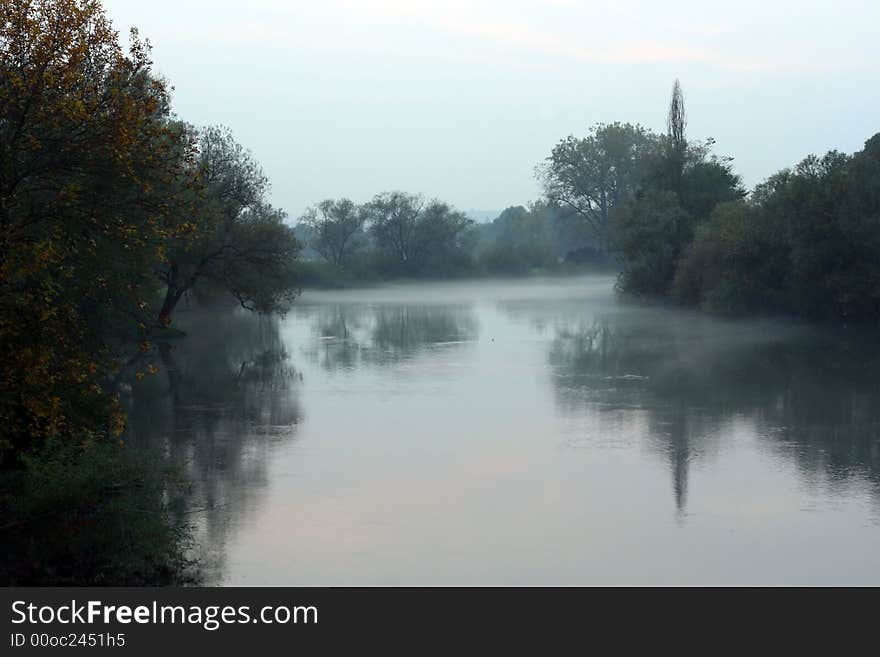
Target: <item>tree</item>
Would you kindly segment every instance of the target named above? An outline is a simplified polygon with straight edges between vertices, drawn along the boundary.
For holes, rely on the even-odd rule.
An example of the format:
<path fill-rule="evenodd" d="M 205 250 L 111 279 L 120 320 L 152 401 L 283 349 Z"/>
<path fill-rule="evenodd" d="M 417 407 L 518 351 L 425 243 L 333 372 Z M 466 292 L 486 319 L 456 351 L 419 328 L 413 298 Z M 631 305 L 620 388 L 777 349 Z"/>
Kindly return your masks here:
<path fill-rule="evenodd" d="M 649 155 L 657 149 L 658 141 L 655 135 L 639 125 L 617 122 L 610 124 L 595 124 L 585 138 L 568 137 L 557 144 L 544 164 L 538 171 L 548 200 L 563 207 L 572 209 L 590 227 L 601 250 L 607 253 L 609 249 L 608 226 L 614 208 L 631 197 L 640 187 Z"/>
<path fill-rule="evenodd" d="M 414 257 L 414 264 L 417 271 L 429 270 L 440 274 L 450 273 L 455 270 L 470 267 L 471 232 L 474 222 L 463 213 L 456 210 L 447 203 L 432 199 L 424 208 L 417 223 Z"/>
<path fill-rule="evenodd" d="M 698 227 L 695 239 L 683 255 L 675 278 L 674 293 L 680 300 L 716 311 L 731 313 L 782 312 L 803 317 L 846 322 L 880 322 L 880 265 L 876 256 L 880 249 L 880 136 L 867 141 L 864 150 L 851 156 L 833 150 L 822 157 L 811 155 L 792 168 L 781 171 L 756 187 L 748 202 L 719 204 L 708 222 Z"/>
<path fill-rule="evenodd" d="M 231 227 L 227 235 L 224 253 L 203 270 L 204 278 L 229 293 L 247 310 L 260 313 L 285 312 L 298 294 L 293 265 L 301 247 L 293 234 L 292 228 L 286 223 L 286 214 L 281 210 L 261 202 L 245 208 Z"/>
<path fill-rule="evenodd" d="M 393 258 L 401 269 L 411 268 L 415 253 L 418 249 L 418 228 L 419 218 L 425 203 L 421 196 L 399 192 L 391 192 L 378 195 L 366 206 L 369 214 L 370 230 L 376 242 L 377 246 Z"/>
<path fill-rule="evenodd" d="M 367 210 L 362 206 L 358 206 L 348 199 L 331 200 L 327 199 L 307 211 L 300 221 L 311 229 L 311 238 L 309 245 L 330 263 L 338 267 L 345 266 L 363 243 L 358 238 L 363 231 L 367 216 Z"/>
<path fill-rule="evenodd" d="M 436 200 L 426 203 L 421 196 L 399 192 L 391 192 L 376 196 L 367 206 L 371 232 L 378 248 L 390 259 L 392 268 L 398 273 L 424 273 L 429 267 L 442 268 L 456 264 L 456 260 L 464 257 L 464 238 L 474 222 L 447 204 Z"/>
<path fill-rule="evenodd" d="M 686 138 L 686 117 L 681 84 L 676 79 L 667 116 L 668 133 L 657 141 L 660 147 L 648 153 L 644 163 L 642 185 L 636 194 L 622 204 L 614 218 L 613 236 L 615 244 L 625 256 L 625 266 L 618 285 L 628 292 L 666 295 L 670 294 L 679 260 L 693 239 L 696 227 L 708 220 L 717 205 L 741 200 L 746 195 L 740 177 L 733 172 L 730 158 L 719 158 L 712 154 L 713 140 L 691 143 Z"/>
<path fill-rule="evenodd" d="M 732 166 L 732 158 L 715 156 L 712 152 L 713 139 L 688 145 L 684 155 L 682 172 L 677 176 L 677 192 L 681 205 L 698 223 L 707 220 L 718 204 L 739 201 L 747 195 L 741 177 L 734 172 Z"/>
<path fill-rule="evenodd" d="M 693 239 L 696 228 L 709 219 L 717 205 L 741 200 L 745 195 L 740 178 L 733 173 L 729 161 L 713 157 L 709 150 L 711 140 L 705 144 L 689 145 L 684 154 L 684 166 L 678 175 L 678 152 L 666 149 L 652 161 L 642 190 L 633 198 L 620 206 L 614 217 L 612 231 L 612 242 L 622 253 L 625 263 L 620 285 L 623 290 L 640 294 L 666 294 L 670 292 L 679 259 Z"/>
<path fill-rule="evenodd" d="M 677 301 L 715 312 L 738 314 L 779 311 L 784 305 L 789 250 L 783 235 L 755 204 L 739 201 L 719 204 L 708 221 L 697 228 L 693 241 L 684 252 L 678 264 L 672 292 Z"/>
<path fill-rule="evenodd" d="M 625 204 L 616 212 L 612 232 L 613 243 L 625 260 L 618 284 L 623 291 L 640 294 L 659 295 L 666 294 L 675 273 L 681 242 L 682 226 L 688 223 L 689 217 L 681 207 L 675 194 L 666 190 L 649 189 L 634 200 Z"/>
<path fill-rule="evenodd" d="M 192 202 L 191 233 L 172 242 L 163 261 L 155 268 L 156 275 L 165 287 L 164 299 L 158 314 L 159 326 L 168 326 L 175 308 L 185 294 L 201 283 L 209 283 L 230 293 L 247 309 L 263 312 L 284 311 L 296 295 L 293 265 L 300 248 L 291 228 L 284 224 L 284 214 L 267 203 L 264 198 L 268 183 L 259 166 L 250 153 L 234 140 L 229 130 L 221 127 L 208 127 L 198 135 L 198 161 L 193 175 L 197 185 Z"/>
<path fill-rule="evenodd" d="M 158 193 L 187 167 L 187 137 L 168 122 L 169 105 L 165 84 L 150 73 L 149 46 L 133 31 L 130 49 L 125 53 L 99 3 L 89 0 L 5 0 L 0 7 L 0 345 L 0 420 L 5 428 L 0 442 L 0 460 L 37 446 L 45 439 L 62 434 L 72 440 L 122 431 L 122 411 L 100 383 L 116 363 L 111 341 L 117 329 L 130 335 L 145 319 L 152 288 L 148 265 L 161 255 L 164 242 L 179 229 L 172 209 L 176 199 Z"/>
<path fill-rule="evenodd" d="M 686 122 L 687 124 L 683 92 L 679 81 L 677 78 L 674 82 L 671 97 L 669 111 L 667 117 L 667 128 L 669 137 L 673 143 L 680 146 L 686 143 L 685 138 Z"/>
<path fill-rule="evenodd" d="M 880 246 L 880 150 L 877 135 L 867 142 L 864 150 L 851 156 L 833 150 L 822 156 L 809 155 L 791 170 L 781 172 L 759 187 L 753 196 L 765 215 L 785 237 L 788 252 L 786 311 L 804 316 L 837 321 L 877 321 L 880 317 L 880 268 L 877 257 Z"/>
<path fill-rule="evenodd" d="M 679 80 L 675 79 L 673 86 L 667 118 L 667 139 L 666 143 L 667 157 L 666 157 L 672 177 L 672 187 L 680 196 L 684 169 L 686 160 L 688 145 L 686 137 L 686 127 L 687 123 L 683 92 Z"/>
<path fill-rule="evenodd" d="M 480 258 L 491 273 L 524 273 L 534 269 L 549 267 L 556 263 L 556 251 L 553 215 L 545 203 L 532 203 L 528 209 L 522 206 L 508 207 L 492 223 L 485 226 L 484 232 L 487 243 Z"/>

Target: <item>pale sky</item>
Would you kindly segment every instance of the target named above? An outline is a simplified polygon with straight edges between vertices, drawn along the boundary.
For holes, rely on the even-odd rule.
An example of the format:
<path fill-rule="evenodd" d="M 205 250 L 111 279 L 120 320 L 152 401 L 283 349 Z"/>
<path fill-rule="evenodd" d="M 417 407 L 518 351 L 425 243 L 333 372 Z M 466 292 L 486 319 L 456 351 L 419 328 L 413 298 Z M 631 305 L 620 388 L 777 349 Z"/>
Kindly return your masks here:
<path fill-rule="evenodd" d="M 382 191 L 399 189 L 441 198 L 464 210 L 498 210 L 536 198 L 541 192 L 532 172 L 559 139 L 569 134 L 583 135 L 594 122 L 631 121 L 662 132 L 673 78 L 682 79 L 691 138 L 715 137 L 717 153 L 734 156 L 736 169 L 750 186 L 812 152 L 857 150 L 880 126 L 880 1 L 740 0 L 736 2 L 627 0 L 316 0 L 312 2 L 272 0 L 104 0 L 109 14 L 123 36 L 132 25 L 153 43 L 156 69 L 175 86 L 173 108 L 179 117 L 197 125 L 225 124 L 252 150 L 272 182 L 271 200 L 296 218 L 305 207 L 328 197 L 348 197 L 360 203 Z"/>

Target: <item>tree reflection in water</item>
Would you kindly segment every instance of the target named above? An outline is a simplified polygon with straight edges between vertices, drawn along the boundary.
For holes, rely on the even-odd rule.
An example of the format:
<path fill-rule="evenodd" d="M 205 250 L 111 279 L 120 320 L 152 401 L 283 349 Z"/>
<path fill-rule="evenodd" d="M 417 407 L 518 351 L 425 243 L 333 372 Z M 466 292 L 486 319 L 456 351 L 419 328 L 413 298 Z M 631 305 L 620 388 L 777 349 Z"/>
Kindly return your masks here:
<path fill-rule="evenodd" d="M 310 350 L 308 356 L 328 370 L 353 369 L 362 365 L 391 365 L 410 359 L 428 349 L 453 346 L 474 341 L 479 333 L 477 320 L 470 306 L 396 304 L 376 305 L 335 304 L 305 308 L 299 312 L 312 314 L 318 346 Z"/>
<path fill-rule="evenodd" d="M 179 323 L 189 337 L 157 345 L 159 372 L 135 382 L 127 403 L 129 415 L 128 439 L 163 446 L 168 462 L 188 475 L 192 488 L 190 513 L 196 525 L 196 550 L 205 565 L 208 580 L 218 577 L 223 567 L 224 548 L 234 526 L 252 513 L 266 487 L 271 453 L 280 443 L 293 439 L 301 416 L 296 387 L 301 378 L 290 363 L 279 334 L 278 320 L 235 310 L 188 312 Z"/>
<path fill-rule="evenodd" d="M 585 413 L 639 415 L 645 420 L 652 445 L 669 460 L 676 506 L 681 514 L 686 511 L 689 465 L 717 449 L 730 423 L 747 422 L 766 448 L 793 460 L 807 481 L 823 481 L 831 488 L 842 488 L 856 479 L 868 482 L 880 502 L 880 357 L 869 336 L 826 333 L 770 323 L 736 323 L 656 310 L 649 310 L 583 322 L 562 322 L 555 327 L 549 354 L 559 407 L 570 416 Z"/>

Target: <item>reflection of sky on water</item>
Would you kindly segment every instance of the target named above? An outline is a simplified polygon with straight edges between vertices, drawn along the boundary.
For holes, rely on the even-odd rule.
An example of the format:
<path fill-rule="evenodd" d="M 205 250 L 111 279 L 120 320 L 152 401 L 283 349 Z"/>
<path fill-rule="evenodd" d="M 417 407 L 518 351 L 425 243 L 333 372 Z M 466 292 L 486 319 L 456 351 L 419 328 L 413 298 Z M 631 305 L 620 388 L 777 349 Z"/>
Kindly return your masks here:
<path fill-rule="evenodd" d="M 880 568 L 880 362 L 869 341 L 776 322 L 728 322 L 693 313 L 618 302 L 607 277 L 390 286 L 377 290 L 306 293 L 291 316 L 279 323 L 241 316 L 209 323 L 211 338 L 196 342 L 196 326 L 174 357 L 180 381 L 153 392 L 157 402 L 143 410 L 148 433 L 182 453 L 210 510 L 202 516 L 205 543 L 216 555 L 221 581 L 238 584 L 613 583 L 876 583 Z"/>

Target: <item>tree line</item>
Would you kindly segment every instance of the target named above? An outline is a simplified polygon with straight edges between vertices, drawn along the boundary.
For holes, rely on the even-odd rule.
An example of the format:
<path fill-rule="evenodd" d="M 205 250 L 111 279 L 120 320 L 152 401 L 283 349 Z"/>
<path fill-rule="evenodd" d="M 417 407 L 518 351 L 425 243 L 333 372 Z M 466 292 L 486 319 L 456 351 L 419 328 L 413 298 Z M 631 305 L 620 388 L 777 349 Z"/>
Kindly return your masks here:
<path fill-rule="evenodd" d="M 399 275 L 423 275 L 443 269 L 451 271 L 467 257 L 469 230 L 473 225 L 473 221 L 446 203 L 436 200 L 427 201 L 419 195 L 396 191 L 377 195 L 371 202 L 358 205 L 347 199 L 328 199 L 307 210 L 299 222 L 305 230 L 306 243 L 330 264 L 339 268 L 362 267 L 368 257 L 370 265 L 382 272 Z"/>
<path fill-rule="evenodd" d="M 305 246 L 303 259 L 297 266 L 303 284 L 345 284 L 354 280 L 370 280 L 405 277 L 425 278 L 491 275 L 517 275 L 552 272 L 586 266 L 599 267 L 608 265 L 610 260 L 597 239 L 578 219 L 575 213 L 553 202 L 538 199 L 527 206 L 510 206 L 491 222 L 478 223 L 449 204 L 436 199 L 426 200 L 422 195 L 397 191 L 379 194 L 367 203 L 358 204 L 347 198 L 327 199 L 309 208 L 299 219 L 295 229 L 297 236 Z"/>
<path fill-rule="evenodd" d="M 628 123 L 596 124 L 583 139 L 571 136 L 559 142 L 539 169 L 547 201 L 571 212 L 620 266 L 618 289 L 629 294 L 667 298 L 681 304 L 727 314 L 783 314 L 822 321 L 874 323 L 880 318 L 880 133 L 870 138 L 860 152 L 850 155 L 833 150 L 822 156 L 810 155 L 793 167 L 782 170 L 748 192 L 733 168 L 732 159 L 713 155 L 714 140 L 697 141 L 687 138 L 684 98 L 679 81 L 674 82 L 665 135 Z"/>

